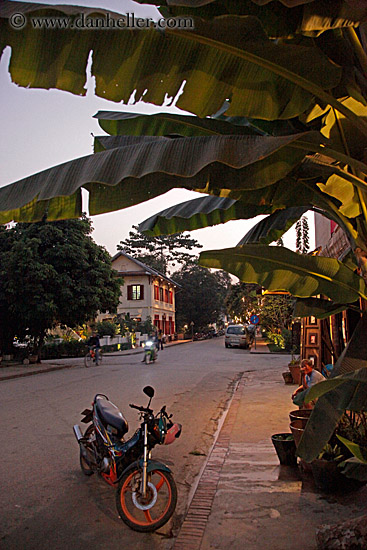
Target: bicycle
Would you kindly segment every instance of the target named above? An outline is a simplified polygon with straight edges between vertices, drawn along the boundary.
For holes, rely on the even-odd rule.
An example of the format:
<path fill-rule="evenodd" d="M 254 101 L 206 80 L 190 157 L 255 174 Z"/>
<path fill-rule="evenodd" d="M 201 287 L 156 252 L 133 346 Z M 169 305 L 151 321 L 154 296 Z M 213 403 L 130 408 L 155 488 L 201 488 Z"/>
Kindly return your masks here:
<path fill-rule="evenodd" d="M 85 356 L 84 361 L 85 367 L 88 368 L 94 365 L 93 364 L 94 362 L 96 366 L 97 366 L 101 364 L 103 359 L 102 350 L 100 349 L 98 350 L 98 354 L 96 354 L 96 349 L 97 348 L 94 347 L 90 348 Z"/>

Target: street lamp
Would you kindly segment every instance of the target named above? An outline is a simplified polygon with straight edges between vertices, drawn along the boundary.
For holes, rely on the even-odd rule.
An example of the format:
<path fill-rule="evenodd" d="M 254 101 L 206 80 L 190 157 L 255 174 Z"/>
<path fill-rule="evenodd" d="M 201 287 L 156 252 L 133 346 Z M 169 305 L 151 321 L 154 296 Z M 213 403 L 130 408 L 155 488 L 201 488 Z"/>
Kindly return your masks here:
<path fill-rule="evenodd" d="M 193 341 L 194 338 L 194 333 L 193 331 L 194 323 L 192 320 L 190 324 L 191 328 L 191 335 Z"/>

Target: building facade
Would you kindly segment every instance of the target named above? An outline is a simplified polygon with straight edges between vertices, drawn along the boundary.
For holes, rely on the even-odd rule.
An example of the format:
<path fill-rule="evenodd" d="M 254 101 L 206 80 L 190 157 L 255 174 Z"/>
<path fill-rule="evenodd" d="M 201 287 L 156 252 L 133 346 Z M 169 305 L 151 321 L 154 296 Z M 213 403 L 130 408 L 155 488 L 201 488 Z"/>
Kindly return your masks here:
<path fill-rule="evenodd" d="M 322 320 L 318 320 L 312 316 L 303 319 L 301 340 L 302 344 L 302 357 L 312 360 L 316 368 L 321 371 L 328 365 L 335 364 L 352 335 L 361 316 L 356 310 L 348 309 Z M 337 225 L 319 214 L 315 214 L 315 244 L 320 256 L 332 257 L 342 261 L 351 251 L 349 242 L 341 228 Z M 366 302 L 360 298 L 356 304 L 363 311 L 366 307 Z"/>
<path fill-rule="evenodd" d="M 175 307 L 175 294 L 179 285 L 163 274 L 135 259 L 123 252 L 118 252 L 112 259 L 112 266 L 120 276 L 125 280 L 121 290 L 120 302 L 118 306 L 117 313 L 123 315 L 129 314 L 131 318 L 140 321 L 145 321 L 149 316 L 153 324 L 157 329 L 162 331 L 167 336 L 171 336 L 176 332 Z"/>

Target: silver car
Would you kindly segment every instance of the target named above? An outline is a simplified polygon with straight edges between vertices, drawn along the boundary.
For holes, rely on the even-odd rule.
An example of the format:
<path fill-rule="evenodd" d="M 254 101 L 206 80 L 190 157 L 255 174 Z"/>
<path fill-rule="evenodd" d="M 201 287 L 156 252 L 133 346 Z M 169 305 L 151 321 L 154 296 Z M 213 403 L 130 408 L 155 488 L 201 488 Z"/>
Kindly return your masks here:
<path fill-rule="evenodd" d="M 228 348 L 234 346 L 239 346 L 237 347 L 248 349 L 252 343 L 253 339 L 252 335 L 250 333 L 244 325 L 230 325 L 226 328 L 225 335 L 225 347 Z"/>

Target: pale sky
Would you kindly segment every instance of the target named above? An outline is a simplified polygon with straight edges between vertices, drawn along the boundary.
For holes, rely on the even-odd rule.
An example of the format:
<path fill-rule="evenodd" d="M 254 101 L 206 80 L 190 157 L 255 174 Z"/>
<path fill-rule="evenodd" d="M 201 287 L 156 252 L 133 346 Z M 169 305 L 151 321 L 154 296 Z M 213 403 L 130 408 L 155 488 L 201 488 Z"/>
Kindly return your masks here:
<path fill-rule="evenodd" d="M 3 138 L 0 150 L 0 187 L 55 165 L 92 153 L 93 139 L 91 134 L 98 135 L 104 134 L 93 115 L 99 110 L 116 110 L 148 113 L 165 111 L 179 113 L 179 109 L 157 107 L 142 103 L 138 105 L 127 105 L 110 102 L 93 95 L 94 79 L 89 79 L 87 97 L 79 97 L 66 92 L 55 90 L 41 90 L 21 88 L 11 83 L 8 67 L 10 56 L 10 48 L 6 48 L 0 63 L 0 111 Z M 173 190 L 166 194 L 136 206 L 126 209 L 93 217 L 94 232 L 93 237 L 98 244 L 105 246 L 112 255 L 116 252 L 116 244 L 127 237 L 132 225 L 136 225 L 157 212 L 167 207 L 201 195 L 183 190 Z M 234 246 L 254 224 L 254 220 L 229 222 L 221 225 L 192 232 L 193 236 L 207 249 L 225 248 Z M 55 0 L 44 1 L 38 3 L 95 6 L 123 13 L 134 13 L 138 16 L 153 17 L 158 13 L 153 6 L 142 6 L 128 0 Z M 286 246 L 294 249 L 295 231 L 291 230 L 285 240 Z M 313 240 L 311 235 L 311 247 Z"/>

